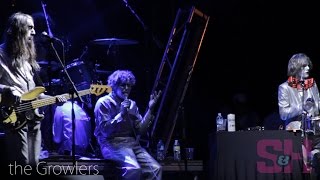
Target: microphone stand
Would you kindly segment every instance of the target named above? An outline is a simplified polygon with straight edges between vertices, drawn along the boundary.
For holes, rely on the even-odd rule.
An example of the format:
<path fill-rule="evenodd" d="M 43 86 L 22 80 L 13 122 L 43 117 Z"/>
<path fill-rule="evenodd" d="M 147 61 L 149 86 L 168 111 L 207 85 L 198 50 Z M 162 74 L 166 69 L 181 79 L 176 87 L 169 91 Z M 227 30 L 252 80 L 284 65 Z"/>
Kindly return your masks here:
<path fill-rule="evenodd" d="M 46 3 L 45 5 L 41 0 L 41 4 L 43 11 L 46 22 L 48 32 L 48 36 L 50 37 L 54 37 L 54 36 L 51 30 L 50 25 L 48 18 L 48 15 L 47 15 L 45 7 L 46 7 Z M 64 50 L 63 51 L 63 64 L 65 64 L 65 50 Z M 64 49 L 64 48 L 64 44 L 62 41 L 63 49 Z M 51 79 L 50 80 L 51 82 Z"/>
<path fill-rule="evenodd" d="M 73 165 L 75 165 L 75 121 L 74 102 L 74 95 L 75 93 L 82 103 L 83 102 L 82 98 L 79 95 L 74 83 L 71 78 L 66 69 L 65 64 L 65 53 L 64 44 L 61 40 L 57 39 L 60 43 L 61 42 L 63 49 L 63 60 L 61 60 L 60 56 L 59 56 L 55 47 L 54 48 L 53 40 L 50 40 L 50 45 L 53 50 L 56 57 L 59 61 L 60 63 L 63 68 L 63 70 L 67 77 L 68 81 L 72 84 L 72 88 L 68 91 L 71 91 L 69 92 L 71 96 L 72 110 L 72 157 Z M 48 19 L 48 18 L 45 7 L 46 7 L 46 3 L 45 5 L 41 0 L 41 3 L 47 26 L 48 31 L 48 35 L 51 37 L 53 37 L 53 33 L 52 33 Z M 51 89 L 51 79 L 49 79 L 49 86 Z M 51 60 L 49 63 L 49 66 L 51 66 Z"/>
<path fill-rule="evenodd" d="M 306 135 L 306 113 L 307 113 L 304 108 L 305 102 L 304 104 L 305 89 L 304 89 L 305 87 L 303 78 L 302 77 L 299 81 L 299 83 L 301 87 L 302 92 L 301 101 L 302 108 L 301 121 L 302 124 L 301 124 L 303 132 L 302 131 L 302 136 L 305 137 Z"/>
<path fill-rule="evenodd" d="M 48 33 L 50 37 L 53 37 L 52 31 L 51 31 L 49 23 L 47 14 L 45 8 L 46 4 L 45 4 L 41 1 L 42 8 L 44 13 L 45 18 L 48 30 Z"/>
<path fill-rule="evenodd" d="M 63 62 L 59 56 L 55 47 L 54 46 L 53 41 L 50 41 L 51 48 L 52 48 L 56 57 L 59 61 L 68 80 L 71 84 L 72 86 L 69 92 L 71 96 L 72 110 L 72 161 L 74 166 L 75 164 L 75 129 L 75 120 L 74 103 L 74 95 L 75 95 L 79 98 L 81 102 L 83 102 L 82 98 L 79 95 L 77 89 L 68 72 L 67 71 L 65 66 Z M 60 41 L 63 45 L 63 42 L 59 40 L 59 43 Z"/>
<path fill-rule="evenodd" d="M 305 101 L 304 103 L 305 95 L 305 86 L 303 78 L 301 76 L 300 82 L 299 82 L 302 89 L 302 94 L 301 98 L 302 108 L 303 111 L 301 115 L 302 131 L 302 135 L 303 143 L 305 146 L 307 159 L 307 163 L 306 166 L 308 167 L 310 163 L 310 154 L 309 150 L 311 149 L 308 136 L 308 129 L 309 125 L 307 123 L 308 114 L 307 109 L 306 111 L 304 107 L 305 105 Z"/>

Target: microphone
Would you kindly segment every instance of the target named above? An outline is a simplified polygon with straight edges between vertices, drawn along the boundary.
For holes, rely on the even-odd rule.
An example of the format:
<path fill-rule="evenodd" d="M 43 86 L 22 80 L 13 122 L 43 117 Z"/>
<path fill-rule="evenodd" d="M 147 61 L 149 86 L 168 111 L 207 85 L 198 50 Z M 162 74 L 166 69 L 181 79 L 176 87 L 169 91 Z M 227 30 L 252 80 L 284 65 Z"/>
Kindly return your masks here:
<path fill-rule="evenodd" d="M 128 100 L 128 96 L 126 94 L 125 99 L 126 100 Z M 128 112 L 130 107 L 125 108 L 127 109 Z"/>
<path fill-rule="evenodd" d="M 128 107 L 126 107 L 126 111 L 129 111 L 131 105 Z M 125 96 L 125 97 L 124 101 L 127 101 L 128 100 L 128 96 Z M 122 103 L 124 102 L 121 103 L 123 105 Z"/>
<path fill-rule="evenodd" d="M 51 42 L 55 41 L 59 41 L 61 40 L 57 38 L 49 35 L 48 34 L 47 32 L 43 31 L 41 34 L 41 35 L 50 41 L 53 41 Z"/>

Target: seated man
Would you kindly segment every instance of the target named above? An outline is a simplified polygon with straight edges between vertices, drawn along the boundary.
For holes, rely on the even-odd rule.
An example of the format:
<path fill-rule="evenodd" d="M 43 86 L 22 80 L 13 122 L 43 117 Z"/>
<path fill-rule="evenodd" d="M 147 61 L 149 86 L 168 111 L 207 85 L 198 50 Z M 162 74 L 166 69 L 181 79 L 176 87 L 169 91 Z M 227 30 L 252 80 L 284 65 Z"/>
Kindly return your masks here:
<path fill-rule="evenodd" d="M 120 170 L 119 179 L 135 179 L 162 180 L 162 167 L 149 153 L 146 149 L 142 147 L 138 141 L 137 136 L 145 133 L 154 118 L 153 113 L 156 103 L 162 91 L 156 91 L 151 94 L 149 99 L 148 108 L 144 115 L 140 114 L 139 109 L 135 101 L 129 98 L 130 93 L 136 81 L 134 74 L 128 70 L 115 70 L 108 78 L 108 85 L 112 87 L 112 92 L 99 98 L 95 106 L 94 112 L 96 125 L 94 134 L 100 147 L 103 158 L 116 162 L 116 167 Z"/>
<path fill-rule="evenodd" d="M 58 146 L 58 153 L 65 155 L 71 155 L 73 142 L 72 137 L 73 133 L 72 124 L 72 101 L 67 101 L 63 106 L 59 106 L 55 109 L 53 127 L 53 137 L 54 141 Z M 87 154 L 87 151 L 90 144 L 91 138 L 91 125 L 90 118 L 84 110 L 77 101 L 74 101 L 74 106 L 73 107 L 75 115 L 75 154 L 83 156 Z"/>

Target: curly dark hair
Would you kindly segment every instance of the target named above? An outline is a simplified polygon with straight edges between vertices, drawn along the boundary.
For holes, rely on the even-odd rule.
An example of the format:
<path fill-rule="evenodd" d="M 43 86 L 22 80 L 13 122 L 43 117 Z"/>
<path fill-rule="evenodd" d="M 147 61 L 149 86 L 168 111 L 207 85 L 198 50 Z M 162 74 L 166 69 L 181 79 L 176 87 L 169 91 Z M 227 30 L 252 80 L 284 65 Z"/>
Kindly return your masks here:
<path fill-rule="evenodd" d="M 109 85 L 113 88 L 121 84 L 126 83 L 130 84 L 131 86 L 135 85 L 136 81 L 136 79 L 134 75 L 131 71 L 127 70 L 115 70 L 108 78 L 108 85 Z"/>

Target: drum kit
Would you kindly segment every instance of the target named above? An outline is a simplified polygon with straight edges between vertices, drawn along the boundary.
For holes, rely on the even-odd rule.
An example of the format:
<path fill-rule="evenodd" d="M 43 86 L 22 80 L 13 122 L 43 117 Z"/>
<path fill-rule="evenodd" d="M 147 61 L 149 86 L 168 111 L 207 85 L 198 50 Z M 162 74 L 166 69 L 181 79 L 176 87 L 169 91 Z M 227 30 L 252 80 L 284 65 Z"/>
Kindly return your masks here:
<path fill-rule="evenodd" d="M 104 39 L 97 39 L 92 41 L 93 44 L 102 45 L 112 46 L 115 45 L 129 45 L 138 44 L 138 41 L 125 39 L 111 38 L 108 38 Z"/>
<path fill-rule="evenodd" d="M 307 133 L 312 133 L 314 135 L 320 135 L 320 116 L 315 116 L 317 117 L 313 117 L 309 119 L 307 119 Z"/>
<path fill-rule="evenodd" d="M 92 83 L 98 83 L 106 79 L 107 76 L 111 74 L 114 69 L 110 69 L 106 70 L 102 69 L 97 69 L 100 67 L 100 63 L 94 62 L 94 66 L 90 66 L 87 62 L 82 59 L 83 55 L 88 51 L 86 50 L 80 57 L 73 60 L 64 66 L 74 84 L 77 90 L 89 89 Z M 60 64 L 56 61 L 38 60 L 38 62 L 42 69 L 48 71 L 48 67 L 53 72 L 59 70 L 58 77 L 54 78 L 48 78 L 48 82 L 44 82 L 44 85 L 47 89 L 53 91 L 50 93 L 54 95 L 59 94 L 62 92 L 56 92 L 61 90 L 65 91 L 67 87 L 68 81 L 66 77 L 66 74 Z M 109 52 L 113 48 L 117 49 L 117 46 L 130 45 L 138 44 L 138 41 L 126 39 L 112 38 L 105 38 L 103 39 L 96 39 L 91 41 L 90 44 L 91 45 L 106 47 L 107 55 Z M 47 72 L 48 74 L 51 72 Z"/>

